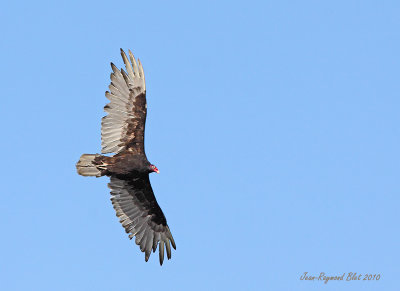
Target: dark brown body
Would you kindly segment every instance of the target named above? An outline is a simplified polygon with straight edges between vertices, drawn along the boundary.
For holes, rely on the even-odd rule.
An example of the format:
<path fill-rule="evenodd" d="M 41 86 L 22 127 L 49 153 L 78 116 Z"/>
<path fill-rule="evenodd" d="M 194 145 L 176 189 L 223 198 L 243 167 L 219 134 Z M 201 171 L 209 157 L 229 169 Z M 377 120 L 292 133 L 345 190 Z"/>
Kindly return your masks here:
<path fill-rule="evenodd" d="M 147 160 L 146 156 L 142 155 L 133 154 L 128 152 L 122 152 L 112 157 L 102 156 L 97 156 L 94 160 L 93 164 L 95 164 L 100 171 L 102 176 L 106 175 L 107 176 L 119 175 L 126 176 L 135 176 L 139 174 L 149 173 L 151 172 L 149 166 L 151 165 Z"/>

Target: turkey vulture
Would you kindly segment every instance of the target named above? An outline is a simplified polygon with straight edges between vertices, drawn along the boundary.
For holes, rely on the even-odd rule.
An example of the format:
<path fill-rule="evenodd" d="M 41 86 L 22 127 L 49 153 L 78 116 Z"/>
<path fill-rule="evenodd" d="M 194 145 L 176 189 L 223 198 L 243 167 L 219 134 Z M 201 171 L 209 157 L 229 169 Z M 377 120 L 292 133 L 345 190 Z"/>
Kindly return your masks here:
<path fill-rule="evenodd" d="M 159 256 L 160 266 L 164 263 L 164 245 L 169 260 L 171 257 L 171 245 L 176 250 L 176 246 L 165 217 L 155 198 L 149 179 L 149 174 L 153 172 L 159 173 L 157 167 L 150 163 L 147 159 L 144 148 L 144 135 L 147 110 L 145 79 L 143 68 L 139 58 L 137 63 L 131 51 L 129 51 L 130 63 L 125 53 L 121 48 L 121 54 L 127 71 L 120 70 L 112 63 L 111 83 L 108 90 L 105 94 L 110 101 L 103 109 L 109 114 L 102 118 L 102 126 L 101 130 L 102 146 L 101 153 L 115 153 L 111 157 L 98 154 L 83 154 L 76 165 L 78 174 L 84 176 L 93 176 L 97 177 L 106 176 L 111 177 L 108 186 L 111 190 L 111 200 L 117 216 L 131 239 L 135 236 L 135 242 L 145 254 L 145 262 L 149 259 L 152 249 L 154 253 L 159 245 Z"/>

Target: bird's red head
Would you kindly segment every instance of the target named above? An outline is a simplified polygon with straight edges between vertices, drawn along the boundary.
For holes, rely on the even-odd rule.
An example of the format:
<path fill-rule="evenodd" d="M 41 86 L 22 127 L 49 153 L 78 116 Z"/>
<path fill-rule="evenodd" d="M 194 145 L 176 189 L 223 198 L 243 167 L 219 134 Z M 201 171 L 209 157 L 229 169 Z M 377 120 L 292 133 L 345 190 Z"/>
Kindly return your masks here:
<path fill-rule="evenodd" d="M 154 165 L 151 164 L 150 166 L 150 170 L 151 172 L 155 172 L 159 174 L 159 172 L 158 168 Z"/>

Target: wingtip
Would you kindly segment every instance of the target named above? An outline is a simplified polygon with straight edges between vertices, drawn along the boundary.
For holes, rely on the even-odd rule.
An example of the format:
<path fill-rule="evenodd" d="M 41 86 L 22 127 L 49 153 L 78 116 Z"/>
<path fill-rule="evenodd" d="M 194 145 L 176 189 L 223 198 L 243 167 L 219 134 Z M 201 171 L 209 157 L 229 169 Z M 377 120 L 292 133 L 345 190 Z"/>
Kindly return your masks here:
<path fill-rule="evenodd" d="M 162 266 L 164 259 L 164 242 L 162 241 L 160 241 L 159 246 L 159 255 L 160 265 Z"/>
<path fill-rule="evenodd" d="M 167 259 L 170 260 L 171 258 L 171 250 L 170 241 L 167 239 L 165 243 L 167 255 Z"/>
<path fill-rule="evenodd" d="M 131 50 L 128 50 L 128 53 L 132 63 L 133 63 L 133 59 L 134 61 L 135 59 L 134 55 Z"/>
<path fill-rule="evenodd" d="M 172 247 L 176 250 L 176 244 L 173 237 L 171 232 L 169 226 L 167 226 L 168 233 L 168 237 L 171 243 Z"/>

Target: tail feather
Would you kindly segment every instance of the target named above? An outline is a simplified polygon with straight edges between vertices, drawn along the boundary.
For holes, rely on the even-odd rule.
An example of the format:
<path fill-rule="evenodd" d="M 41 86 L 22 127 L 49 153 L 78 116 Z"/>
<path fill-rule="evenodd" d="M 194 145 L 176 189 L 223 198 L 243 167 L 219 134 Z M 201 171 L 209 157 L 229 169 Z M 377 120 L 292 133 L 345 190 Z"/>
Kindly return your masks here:
<path fill-rule="evenodd" d="M 96 157 L 100 157 L 102 155 L 96 154 L 83 154 L 80 158 L 76 165 L 77 171 L 79 175 L 86 176 L 94 176 L 98 177 L 102 176 L 101 169 L 100 171 L 94 163 L 93 163 Z"/>

